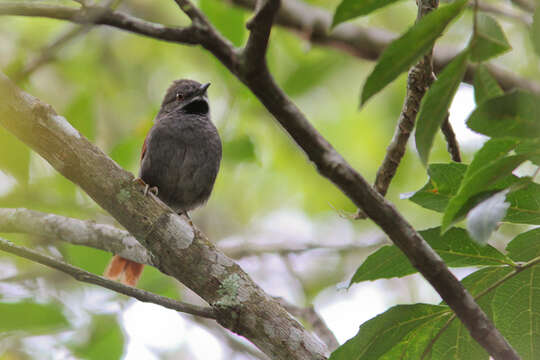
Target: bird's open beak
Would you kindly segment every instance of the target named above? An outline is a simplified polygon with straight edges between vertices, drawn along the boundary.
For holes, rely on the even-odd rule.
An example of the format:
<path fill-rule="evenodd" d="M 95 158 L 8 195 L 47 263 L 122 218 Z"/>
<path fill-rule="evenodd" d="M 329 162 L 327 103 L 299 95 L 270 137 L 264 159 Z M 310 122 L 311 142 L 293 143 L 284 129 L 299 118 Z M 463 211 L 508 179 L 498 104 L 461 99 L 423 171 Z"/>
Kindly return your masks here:
<path fill-rule="evenodd" d="M 205 83 L 207 84 L 202 84 L 199 89 L 199 93 L 200 95 L 204 95 L 206 92 L 208 88 L 211 84 L 209 83 Z"/>

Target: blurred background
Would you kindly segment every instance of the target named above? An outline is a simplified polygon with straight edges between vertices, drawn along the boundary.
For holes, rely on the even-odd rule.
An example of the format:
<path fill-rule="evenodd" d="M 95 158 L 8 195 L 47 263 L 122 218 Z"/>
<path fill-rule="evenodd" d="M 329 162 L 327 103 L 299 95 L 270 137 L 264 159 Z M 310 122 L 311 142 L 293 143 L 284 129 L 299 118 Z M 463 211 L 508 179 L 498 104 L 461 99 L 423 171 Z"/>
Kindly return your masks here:
<path fill-rule="evenodd" d="M 212 118 L 223 140 L 224 158 L 212 197 L 206 206 L 192 213 L 194 223 L 241 265 L 266 292 L 301 307 L 314 306 L 341 343 L 353 336 L 362 323 L 397 303 L 438 302 L 441 298 L 418 276 L 364 283 L 346 289 L 348 280 L 366 257 L 389 239 L 369 220 L 352 220 L 356 207 L 328 181 L 319 175 L 312 164 L 266 111 L 256 98 L 210 54 L 198 47 L 170 44 L 105 27 L 84 28 L 65 22 L 47 19 L 3 16 L 0 23 L 0 69 L 27 92 L 52 105 L 58 113 L 127 170 L 137 174 L 141 145 L 152 123 L 166 89 L 174 79 L 187 78 L 213 83 L 209 90 Z M 249 343 L 214 323 L 143 303 L 95 286 L 82 284 L 62 274 L 26 260 L 0 253 L 0 300 L 4 303 L 20 303 L 23 314 L 34 303 L 45 304 L 68 320 L 63 324 L 29 332 L 0 332 L 0 360 L 10 359 L 257 359 L 259 355 Z M 395 128 L 405 94 L 406 74 L 401 77 L 362 108 L 358 109 L 360 88 L 375 63 L 362 60 L 335 49 L 317 47 L 286 29 L 274 27 L 267 59 L 275 79 L 319 131 L 371 183 Z M 48 163 L 0 127 L 0 208 L 24 208 L 118 225 L 82 191 L 55 171 Z M 418 230 L 438 225 L 441 216 L 399 197 L 424 186 L 428 175 L 410 145 L 387 196 Z M 97 274 L 102 273 L 112 255 L 102 251 L 23 234 L 0 234 L 8 239 L 62 259 Z M 525 24 L 501 18 L 501 22 L 514 50 L 496 59 L 498 64 L 524 76 L 538 78 L 538 60 L 534 58 Z M 195 1 L 221 33 L 237 46 L 243 45 L 248 35 L 244 25 L 251 13 L 220 0 Z M 463 122 L 475 106 L 472 87 L 462 84 L 451 108 L 451 120 L 467 162 L 484 139 L 466 129 Z M 189 21 L 173 1 L 124 0 L 118 9 L 145 19 L 169 25 L 189 25 Z M 412 24 L 417 14 L 415 1 L 402 1 L 354 23 L 401 33 Z M 181 284 L 147 266 L 138 287 L 173 298 L 201 304 L 201 300 Z M 452 26 L 440 42 L 463 49 L 471 32 L 470 11 Z M 505 224 L 490 242 L 501 248 L 522 226 Z M 438 135 L 431 162 L 450 162 L 443 138 Z M 333 12 L 339 0 L 314 0 L 306 2 Z M 75 7 L 75 1 L 48 1 Z M 0 319 L 18 316 L 13 312 L 3 312 Z M 461 269 L 456 275 L 464 276 L 468 271 Z"/>

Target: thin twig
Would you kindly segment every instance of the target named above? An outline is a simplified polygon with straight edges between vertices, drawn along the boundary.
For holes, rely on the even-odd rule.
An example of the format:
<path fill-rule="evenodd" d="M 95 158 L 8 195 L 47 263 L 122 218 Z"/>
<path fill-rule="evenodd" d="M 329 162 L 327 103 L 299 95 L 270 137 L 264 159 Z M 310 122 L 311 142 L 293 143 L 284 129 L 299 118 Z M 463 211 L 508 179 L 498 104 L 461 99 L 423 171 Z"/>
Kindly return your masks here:
<path fill-rule="evenodd" d="M 63 46 L 75 38 L 88 32 L 92 28 L 88 26 L 75 26 L 73 27 L 69 27 L 69 29 L 48 45 L 41 49 L 39 56 L 38 56 L 31 60 L 18 72 L 13 75 L 14 82 L 20 82 L 26 79 L 39 68 L 44 65 L 55 59 L 57 51 Z"/>
<path fill-rule="evenodd" d="M 449 113 L 441 125 L 442 134 L 444 134 L 447 144 L 447 148 L 454 162 L 460 162 L 462 161 L 458 142 L 455 134 L 449 120 Z"/>
<path fill-rule="evenodd" d="M 280 297 L 274 297 L 274 299 L 280 303 L 290 314 L 298 318 L 302 318 L 311 325 L 313 332 L 326 344 L 330 351 L 334 351 L 339 345 L 337 339 L 333 333 L 328 327 L 324 321 L 316 311 L 313 306 L 310 306 L 305 308 L 297 306 L 288 302 L 284 299 Z"/>
<path fill-rule="evenodd" d="M 511 0 L 512 4 L 513 3 L 522 9 L 528 12 L 533 13 L 535 10 L 536 6 L 534 2 L 535 1 L 525 0 Z"/>
<path fill-rule="evenodd" d="M 274 18 L 280 6 L 280 0 L 261 0 L 252 19 L 248 21 L 247 26 L 250 32 L 246 45 L 243 51 L 244 61 L 248 71 L 257 71 L 264 63 L 270 34 Z"/>
<path fill-rule="evenodd" d="M 5 251 L 66 273 L 79 281 L 94 284 L 114 291 L 137 299 L 143 302 L 153 303 L 176 311 L 212 319 L 216 318 L 213 308 L 205 307 L 184 303 L 143 290 L 125 285 L 121 283 L 107 279 L 53 258 L 24 247 L 19 246 L 7 240 L 0 238 L 0 250 Z"/>
<path fill-rule="evenodd" d="M 407 82 L 407 93 L 405 99 L 391 143 L 388 147 L 383 161 L 377 172 L 374 187 L 382 196 L 386 195 L 389 186 L 405 153 L 408 140 L 411 133 L 414 127 L 417 114 L 419 110 L 421 101 L 425 93 L 433 81 L 433 60 L 432 49 L 422 57 L 417 64 L 413 66 L 409 72 Z M 426 0 L 419 0 L 418 5 L 417 23 L 424 16 L 435 9 L 438 5 L 438 1 Z M 360 211 L 357 217 L 362 218 Z"/>
<path fill-rule="evenodd" d="M 478 1 L 476 6 L 474 3 L 469 5 L 470 8 L 477 6 L 478 10 L 483 12 L 501 16 L 505 18 L 522 24 L 528 27 L 532 25 L 533 20 L 531 15 L 526 14 L 506 6 L 505 4 L 498 3 L 495 5 L 492 3 L 482 2 Z"/>
<path fill-rule="evenodd" d="M 85 34 L 92 29 L 92 25 L 87 24 L 82 26 L 70 26 L 64 33 L 59 36 L 48 45 L 42 48 L 39 52 L 39 56 L 30 61 L 18 72 L 13 75 L 13 78 L 16 83 L 24 80 L 27 78 L 40 67 L 54 60 L 59 49 L 77 37 Z M 103 11 L 93 11 L 87 21 L 91 23 L 102 15 L 102 13 L 108 10 L 116 8 L 122 0 L 106 0 L 101 4 Z M 87 6 L 88 1 L 82 1 L 78 1 L 83 7 Z"/>

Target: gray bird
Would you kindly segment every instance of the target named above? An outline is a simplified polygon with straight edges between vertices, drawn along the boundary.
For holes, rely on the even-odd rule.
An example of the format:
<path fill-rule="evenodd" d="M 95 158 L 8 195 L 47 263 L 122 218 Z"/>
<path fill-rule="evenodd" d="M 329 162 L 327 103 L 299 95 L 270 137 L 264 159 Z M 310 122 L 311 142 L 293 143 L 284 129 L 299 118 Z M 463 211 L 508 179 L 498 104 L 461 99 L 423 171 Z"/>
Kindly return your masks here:
<path fill-rule="evenodd" d="M 207 94 L 209 83 L 203 85 L 193 80 L 175 80 L 167 91 L 156 119 L 145 140 L 142 149 L 139 177 L 147 186 L 146 191 L 153 190 L 161 200 L 179 214 L 187 212 L 205 203 L 210 196 L 219 168 L 222 155 L 222 147 L 220 138 L 216 128 L 210 120 L 209 105 Z M 126 284 L 135 286 L 142 272 L 143 265 L 114 255 L 104 275 L 112 279 L 118 279 Z"/>

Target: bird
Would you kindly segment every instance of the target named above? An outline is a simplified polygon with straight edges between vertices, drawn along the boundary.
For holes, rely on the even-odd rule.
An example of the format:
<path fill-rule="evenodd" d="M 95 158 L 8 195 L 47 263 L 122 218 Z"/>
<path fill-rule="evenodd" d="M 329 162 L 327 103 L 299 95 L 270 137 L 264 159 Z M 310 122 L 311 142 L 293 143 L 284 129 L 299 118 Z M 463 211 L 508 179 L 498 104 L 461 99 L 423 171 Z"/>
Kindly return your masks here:
<path fill-rule="evenodd" d="M 151 192 L 177 213 L 184 214 L 189 218 L 188 212 L 206 203 L 210 196 L 218 173 L 222 156 L 222 144 L 217 129 L 211 121 L 209 103 L 207 92 L 210 83 L 202 84 L 193 80 L 182 79 L 174 81 L 167 91 L 153 125 L 146 137 L 142 146 L 139 176 L 136 180 L 145 185 L 144 194 Z M 122 282 L 127 285 L 136 286 L 145 265 L 114 255 L 104 273 L 105 277 Z"/>

